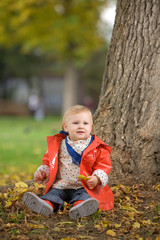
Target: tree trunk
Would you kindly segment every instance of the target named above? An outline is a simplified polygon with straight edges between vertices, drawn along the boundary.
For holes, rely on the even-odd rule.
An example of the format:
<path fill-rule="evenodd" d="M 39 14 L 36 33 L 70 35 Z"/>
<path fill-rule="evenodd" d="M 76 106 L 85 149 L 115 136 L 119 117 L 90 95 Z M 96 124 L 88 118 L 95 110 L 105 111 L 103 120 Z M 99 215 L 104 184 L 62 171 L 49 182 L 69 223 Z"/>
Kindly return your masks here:
<path fill-rule="evenodd" d="M 69 62 L 67 66 L 64 82 L 63 100 L 62 112 L 62 116 L 68 108 L 75 104 L 77 104 L 77 89 L 78 77 L 77 70 L 73 63 L 74 62 Z"/>
<path fill-rule="evenodd" d="M 118 0 L 117 5 L 115 23 L 106 63 L 99 104 L 96 112 L 94 116 L 95 128 L 95 133 L 114 148 L 111 155 L 112 163 L 112 170 L 110 176 L 110 180 L 113 185 L 118 182 L 125 183 L 143 182 L 146 183 L 154 183 L 160 180 L 160 13 L 160 4 L 159 0 L 130 0 Z"/>

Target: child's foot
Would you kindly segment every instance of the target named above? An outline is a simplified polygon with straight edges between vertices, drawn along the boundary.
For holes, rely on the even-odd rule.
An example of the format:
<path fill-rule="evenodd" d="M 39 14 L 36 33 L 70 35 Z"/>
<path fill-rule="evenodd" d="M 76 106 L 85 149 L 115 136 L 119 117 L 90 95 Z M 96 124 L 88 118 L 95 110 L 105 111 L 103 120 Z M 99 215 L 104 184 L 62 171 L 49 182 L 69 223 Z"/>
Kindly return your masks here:
<path fill-rule="evenodd" d="M 81 218 L 87 216 L 94 214 L 98 209 L 99 208 L 99 204 L 97 200 L 94 198 L 90 198 L 86 200 L 75 206 L 70 209 L 69 214 L 70 218 L 73 219 Z"/>
<path fill-rule="evenodd" d="M 37 213 L 40 213 L 41 215 L 48 216 L 53 212 L 53 208 L 46 202 L 34 194 L 34 193 L 28 192 L 24 194 L 23 199 L 22 199 L 24 203 L 28 208 Z"/>

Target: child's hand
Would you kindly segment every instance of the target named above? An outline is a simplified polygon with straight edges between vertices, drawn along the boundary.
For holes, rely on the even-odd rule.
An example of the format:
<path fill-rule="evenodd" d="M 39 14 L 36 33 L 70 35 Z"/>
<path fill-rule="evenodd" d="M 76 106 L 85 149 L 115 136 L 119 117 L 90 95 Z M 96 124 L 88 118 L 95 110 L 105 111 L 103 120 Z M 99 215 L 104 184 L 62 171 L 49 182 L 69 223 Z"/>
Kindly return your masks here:
<path fill-rule="evenodd" d="M 95 176 L 90 176 L 90 179 L 86 181 L 88 188 L 91 189 L 95 188 L 100 182 L 99 178 L 98 177 L 94 175 Z"/>
<path fill-rule="evenodd" d="M 34 177 L 34 181 L 35 181 L 41 184 L 45 184 L 48 183 L 49 179 L 49 175 L 47 175 L 43 170 L 39 170 L 35 172 Z"/>

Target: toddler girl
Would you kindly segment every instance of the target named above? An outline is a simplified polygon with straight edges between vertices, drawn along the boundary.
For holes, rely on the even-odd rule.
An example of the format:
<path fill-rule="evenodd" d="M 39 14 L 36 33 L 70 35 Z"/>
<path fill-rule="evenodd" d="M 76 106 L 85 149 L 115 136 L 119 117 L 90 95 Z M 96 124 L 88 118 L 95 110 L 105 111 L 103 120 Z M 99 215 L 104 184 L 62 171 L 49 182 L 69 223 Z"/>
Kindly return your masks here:
<path fill-rule="evenodd" d="M 69 216 L 73 219 L 80 218 L 94 214 L 99 208 L 105 211 L 114 208 L 114 200 L 112 191 L 107 184 L 108 180 L 108 175 L 111 169 L 111 163 L 110 156 L 111 148 L 96 136 L 91 134 L 93 124 L 92 115 L 89 109 L 80 105 L 75 105 L 67 110 L 63 117 L 62 127 L 63 131 L 53 136 L 47 137 L 48 150 L 44 155 L 42 161 L 43 161 L 42 165 L 38 168 L 34 175 L 34 180 L 38 182 L 46 185 L 45 193 L 41 198 L 30 192 L 25 193 L 23 197 L 23 202 L 29 209 L 46 216 L 50 215 L 52 212 L 56 212 L 63 209 L 64 201 L 73 205 L 69 212 Z M 77 177 L 81 174 L 83 179 Z"/>

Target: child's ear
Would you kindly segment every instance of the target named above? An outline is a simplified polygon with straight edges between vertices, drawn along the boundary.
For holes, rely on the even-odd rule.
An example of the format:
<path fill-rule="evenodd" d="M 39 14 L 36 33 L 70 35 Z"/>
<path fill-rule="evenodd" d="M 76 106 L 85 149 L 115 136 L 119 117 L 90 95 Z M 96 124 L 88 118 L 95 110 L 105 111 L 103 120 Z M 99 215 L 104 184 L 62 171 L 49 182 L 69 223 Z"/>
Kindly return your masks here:
<path fill-rule="evenodd" d="M 67 124 L 65 122 L 63 125 L 63 129 L 67 132 Z"/>

